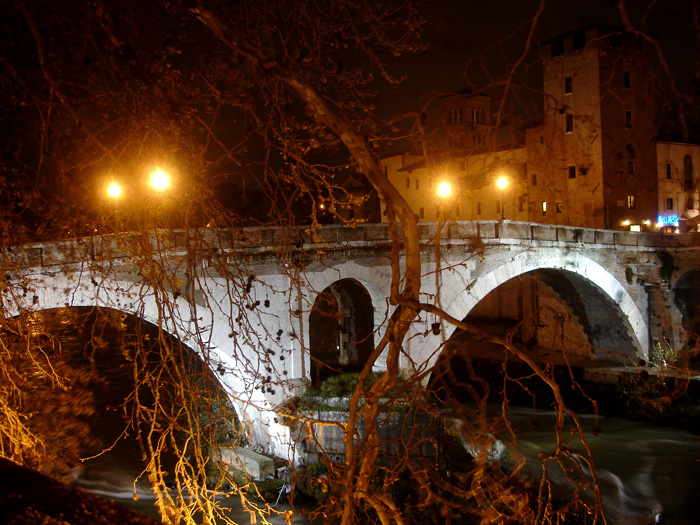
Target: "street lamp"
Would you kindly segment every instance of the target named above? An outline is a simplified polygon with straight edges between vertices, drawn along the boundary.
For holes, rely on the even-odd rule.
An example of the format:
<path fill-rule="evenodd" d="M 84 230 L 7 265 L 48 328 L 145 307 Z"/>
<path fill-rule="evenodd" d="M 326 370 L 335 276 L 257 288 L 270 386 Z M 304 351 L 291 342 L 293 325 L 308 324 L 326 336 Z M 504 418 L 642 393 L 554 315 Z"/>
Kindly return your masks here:
<path fill-rule="evenodd" d="M 107 187 L 106 192 L 108 196 L 112 199 L 118 199 L 122 197 L 123 193 L 123 189 L 119 183 L 112 181 Z"/>
<path fill-rule="evenodd" d="M 501 220 L 505 220 L 504 196 L 504 191 L 506 187 L 507 187 L 509 183 L 508 179 L 504 176 L 499 176 L 496 182 L 496 186 L 499 188 L 500 192 L 501 216 Z"/>
<path fill-rule="evenodd" d="M 452 187 L 449 181 L 443 181 L 438 184 L 436 192 L 439 197 L 446 199 L 450 197 L 452 193 Z"/>
<path fill-rule="evenodd" d="M 168 190 L 171 186 L 171 176 L 166 172 L 159 168 L 153 171 L 150 175 L 148 180 L 150 187 L 158 191 L 162 192 Z"/>

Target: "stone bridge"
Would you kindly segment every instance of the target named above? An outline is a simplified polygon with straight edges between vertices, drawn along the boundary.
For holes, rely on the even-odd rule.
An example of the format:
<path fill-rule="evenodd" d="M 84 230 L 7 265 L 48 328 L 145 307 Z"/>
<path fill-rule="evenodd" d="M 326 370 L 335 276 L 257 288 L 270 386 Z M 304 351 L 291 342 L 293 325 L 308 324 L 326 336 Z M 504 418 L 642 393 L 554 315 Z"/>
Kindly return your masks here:
<path fill-rule="evenodd" d="M 2 251 L 1 305 L 5 316 L 59 307 L 100 306 L 135 315 L 165 329 L 195 350 L 215 371 L 234 403 L 240 419 L 250 425 L 253 439 L 275 456 L 295 459 L 289 428 L 277 422 L 275 408 L 310 383 L 329 375 L 329 370 L 356 370 L 362 367 L 375 343 L 380 339 L 392 307 L 387 303 L 390 285 L 390 241 L 386 224 L 368 224 L 355 226 L 325 226 L 313 231 L 297 231 L 292 239 L 280 229 L 265 228 L 177 230 L 120 234 L 9 248 Z M 697 330 L 690 320 L 698 314 L 700 236 L 691 234 L 666 235 L 587 229 L 506 221 L 419 224 L 423 247 L 423 300 L 441 306 L 449 315 L 487 327 L 532 318 L 521 327 L 520 342 L 555 348 L 565 339 L 574 341 L 579 357 L 594 361 L 621 357 L 646 358 L 655 342 L 665 340 L 682 347 Z M 444 343 L 454 331 L 443 322 L 422 312 L 405 342 L 401 365 L 403 372 L 425 371 L 437 363 Z M 562 322 L 559 336 L 541 318 L 548 311 Z M 373 366 L 380 371 L 385 364 L 381 357 Z"/>

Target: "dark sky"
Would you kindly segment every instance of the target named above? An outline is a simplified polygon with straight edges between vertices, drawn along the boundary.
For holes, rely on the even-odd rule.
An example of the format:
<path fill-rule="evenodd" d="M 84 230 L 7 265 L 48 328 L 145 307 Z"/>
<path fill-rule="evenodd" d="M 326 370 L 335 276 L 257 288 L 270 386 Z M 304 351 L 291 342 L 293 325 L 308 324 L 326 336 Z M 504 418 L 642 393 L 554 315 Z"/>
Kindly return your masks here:
<path fill-rule="evenodd" d="M 417 109 L 416 105 L 422 96 L 430 91 L 455 92 L 470 84 L 480 90 L 488 80 L 480 62 L 475 62 L 469 70 L 464 71 L 469 59 L 485 55 L 486 68 L 498 78 L 502 76 L 504 63 L 500 54 L 502 50 L 512 63 L 522 52 L 532 19 L 540 6 L 540 0 L 425 0 L 423 8 L 427 21 L 423 29 L 425 41 L 430 43 L 429 49 L 421 56 L 411 60 L 412 72 L 400 88 L 400 96 L 392 96 L 385 107 L 390 113 Z M 690 79 L 698 54 L 698 36 L 693 24 L 693 2 L 689 0 L 627 0 L 627 11 L 635 28 L 649 32 L 655 37 L 681 89 L 688 92 Z M 622 25 L 616 0 L 548 0 L 539 21 L 535 35 L 539 42 L 580 27 L 596 23 Z"/>

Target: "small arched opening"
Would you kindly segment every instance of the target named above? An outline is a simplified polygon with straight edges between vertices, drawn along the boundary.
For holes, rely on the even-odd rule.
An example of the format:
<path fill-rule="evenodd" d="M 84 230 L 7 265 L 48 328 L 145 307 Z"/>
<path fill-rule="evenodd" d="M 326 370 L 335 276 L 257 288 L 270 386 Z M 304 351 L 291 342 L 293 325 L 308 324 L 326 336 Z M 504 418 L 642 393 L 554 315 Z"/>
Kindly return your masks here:
<path fill-rule="evenodd" d="M 366 289 L 355 279 L 344 279 L 334 283 L 318 294 L 309 318 L 309 335 L 311 359 L 311 381 L 316 386 L 329 377 L 341 374 L 361 371 L 371 354 L 373 346 L 374 313 L 370 296 Z"/>

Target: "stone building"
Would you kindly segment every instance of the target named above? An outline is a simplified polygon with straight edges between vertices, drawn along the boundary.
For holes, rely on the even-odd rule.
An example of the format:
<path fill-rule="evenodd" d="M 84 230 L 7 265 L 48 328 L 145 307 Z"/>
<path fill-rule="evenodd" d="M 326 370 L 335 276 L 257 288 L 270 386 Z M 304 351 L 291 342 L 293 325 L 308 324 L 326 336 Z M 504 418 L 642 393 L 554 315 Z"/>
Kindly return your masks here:
<path fill-rule="evenodd" d="M 543 69 L 543 111 L 541 120 L 526 129 L 524 144 L 495 144 L 496 135 L 489 112 L 490 98 L 465 92 L 445 97 L 435 139 L 429 145 L 430 159 L 409 152 L 383 158 L 384 168 L 392 181 L 413 207 L 420 221 L 505 219 L 610 229 L 649 230 L 697 227 L 698 210 L 698 180 L 693 167 L 700 161 L 700 146 L 658 141 L 654 101 L 654 79 L 650 44 L 643 38 L 606 26 L 596 25 L 577 30 L 544 42 L 541 46 Z M 440 184 L 450 183 L 451 193 L 438 192 Z M 496 186 L 499 177 L 506 177 L 508 184 L 504 189 Z"/>

